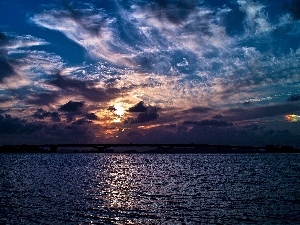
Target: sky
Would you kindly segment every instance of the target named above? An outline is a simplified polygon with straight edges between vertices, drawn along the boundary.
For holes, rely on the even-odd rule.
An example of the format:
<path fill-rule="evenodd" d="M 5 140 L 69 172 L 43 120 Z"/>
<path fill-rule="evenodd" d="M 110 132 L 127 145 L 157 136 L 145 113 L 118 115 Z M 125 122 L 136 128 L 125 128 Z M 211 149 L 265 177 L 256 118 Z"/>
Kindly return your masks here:
<path fill-rule="evenodd" d="M 189 143 L 263 146 L 267 144 L 300 146 L 300 0 L 157 0 L 153 1 L 135 0 L 88 0 L 84 1 L 54 0 L 45 1 L 33 0 L 1 0 L 0 5 L 0 144 L 98 143 Z"/>

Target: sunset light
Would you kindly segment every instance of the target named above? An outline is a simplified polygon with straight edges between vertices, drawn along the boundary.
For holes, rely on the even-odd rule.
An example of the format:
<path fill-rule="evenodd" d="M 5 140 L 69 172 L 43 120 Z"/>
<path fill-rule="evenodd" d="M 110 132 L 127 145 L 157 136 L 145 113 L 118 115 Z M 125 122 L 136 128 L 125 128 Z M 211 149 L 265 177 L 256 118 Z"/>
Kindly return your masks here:
<path fill-rule="evenodd" d="M 299 224 L 300 216 L 300 0 L 67 0 L 0 0 L 0 207 L 0 224 L 234 224 Z"/>
<path fill-rule="evenodd" d="M 300 48 L 299 41 L 300 21 L 298 0 L 239 0 L 225 1 L 168 0 L 130 1 L 110 0 L 62 1 L 52 0 L 42 3 L 36 0 L 19 1 L 0 0 L 0 144 L 27 143 L 93 142 L 153 142 L 220 143 L 224 144 L 257 145 L 280 141 L 285 144 L 286 138 L 279 139 L 277 134 L 287 130 L 292 134 L 288 136 L 295 145 L 300 146 L 299 134 L 294 132 L 289 122 L 299 122 L 300 108 L 299 82 L 300 78 Z M 265 139 L 274 118 L 281 118 L 275 122 L 282 123 Z M 287 115 L 283 122 L 282 115 Z"/>
<path fill-rule="evenodd" d="M 291 114 L 290 115 L 286 115 L 285 118 L 288 122 L 296 122 L 300 121 L 300 116 L 299 115 Z"/>
<path fill-rule="evenodd" d="M 114 106 L 115 110 L 114 112 L 116 116 L 113 121 L 113 122 L 120 123 L 125 113 L 125 110 L 122 104 L 123 103 L 116 103 Z"/>

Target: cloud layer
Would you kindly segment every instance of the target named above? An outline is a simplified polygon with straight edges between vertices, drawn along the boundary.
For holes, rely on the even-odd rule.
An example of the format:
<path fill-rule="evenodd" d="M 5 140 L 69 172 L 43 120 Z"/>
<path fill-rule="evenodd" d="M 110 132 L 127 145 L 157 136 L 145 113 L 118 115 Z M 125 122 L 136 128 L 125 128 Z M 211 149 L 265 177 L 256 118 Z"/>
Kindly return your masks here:
<path fill-rule="evenodd" d="M 39 130 L 49 129 L 53 131 L 52 139 L 58 141 L 60 137 L 55 137 L 55 132 L 72 136 L 82 132 L 87 141 L 128 142 L 138 134 L 143 141 L 155 141 L 158 136 L 170 141 L 181 141 L 188 140 L 198 142 L 217 138 L 215 133 L 220 133 L 220 142 L 224 143 L 234 135 L 245 141 L 260 138 L 262 144 L 265 137 L 270 138 L 264 142 L 286 138 L 287 134 L 296 139 L 300 134 L 285 117 L 288 115 L 299 115 L 300 47 L 299 43 L 300 25 L 299 1 L 251 1 L 240 0 L 230 1 L 167 1 L 122 1 L 117 0 L 108 2 L 99 1 L 75 2 L 54 1 L 38 6 L 36 11 L 26 8 L 28 18 L 21 18 L 23 30 L 10 24 L 0 24 L 0 89 L 1 135 L 8 135 L 16 133 L 24 135 L 33 134 Z M 252 130 L 258 125 L 260 129 Z"/>

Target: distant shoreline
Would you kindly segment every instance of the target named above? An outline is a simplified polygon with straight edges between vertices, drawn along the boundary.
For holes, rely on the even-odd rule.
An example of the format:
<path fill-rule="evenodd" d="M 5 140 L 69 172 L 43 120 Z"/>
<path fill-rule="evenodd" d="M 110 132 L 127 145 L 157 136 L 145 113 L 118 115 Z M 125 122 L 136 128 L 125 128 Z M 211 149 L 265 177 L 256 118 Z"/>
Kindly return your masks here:
<path fill-rule="evenodd" d="M 289 146 L 267 145 L 262 147 L 250 146 L 242 146 L 220 145 L 196 144 L 190 143 L 192 144 L 134 144 L 131 143 L 127 144 L 55 144 L 33 145 L 21 144 L 23 145 L 4 145 L 0 146 L 0 153 L 121 153 L 144 154 L 187 154 L 218 153 L 216 154 L 235 153 L 239 154 L 248 153 L 300 153 L 300 149 Z"/>

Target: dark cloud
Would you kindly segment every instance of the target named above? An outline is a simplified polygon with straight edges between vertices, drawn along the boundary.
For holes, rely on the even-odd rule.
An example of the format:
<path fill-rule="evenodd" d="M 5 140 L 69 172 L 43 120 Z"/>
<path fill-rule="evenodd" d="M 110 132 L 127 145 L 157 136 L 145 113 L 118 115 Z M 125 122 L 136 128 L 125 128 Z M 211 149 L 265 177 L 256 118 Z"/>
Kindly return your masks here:
<path fill-rule="evenodd" d="M 188 17 L 193 11 L 196 7 L 196 1 L 194 0 L 156 0 L 152 2 L 151 7 L 152 12 L 158 17 L 162 19 L 166 18 L 171 22 L 177 24 L 181 23 L 182 22 L 188 18 Z"/>
<path fill-rule="evenodd" d="M 216 119 L 222 119 L 223 117 L 223 115 L 219 114 L 216 115 L 211 118 Z"/>
<path fill-rule="evenodd" d="M 75 113 L 80 112 L 80 111 L 83 107 L 84 106 L 84 102 L 69 101 L 69 102 L 63 105 L 59 108 L 60 111 L 69 112 Z"/>
<path fill-rule="evenodd" d="M 101 30 L 104 26 L 105 22 L 105 18 L 96 20 L 97 21 L 89 19 L 92 15 L 93 11 L 91 10 L 87 10 L 77 9 L 76 6 L 65 1 L 63 1 L 63 5 L 66 11 L 66 12 L 59 15 L 57 16 L 64 17 L 68 17 L 73 19 L 79 25 L 80 25 L 82 29 L 86 30 L 96 35 L 98 35 Z"/>
<path fill-rule="evenodd" d="M 157 112 L 158 108 L 150 105 L 149 106 L 145 106 L 143 101 L 141 101 L 134 106 L 130 108 L 129 109 L 128 111 L 132 113 L 139 113 L 137 117 L 135 118 L 130 117 L 125 120 L 124 124 L 133 124 L 149 122 L 149 121 L 156 120 L 159 116 L 159 114 Z"/>
<path fill-rule="evenodd" d="M 287 100 L 289 102 L 291 102 L 300 101 L 300 95 L 294 95 L 290 96 Z"/>
<path fill-rule="evenodd" d="M 139 65 L 140 69 L 145 72 L 155 71 L 157 73 L 162 73 L 171 69 L 172 65 L 170 64 L 170 60 L 168 56 L 166 55 L 158 55 L 154 53 L 144 52 L 146 53 L 141 54 L 134 58 L 134 61 L 135 59 L 137 65 Z"/>
<path fill-rule="evenodd" d="M 184 112 L 189 113 L 189 112 L 194 113 L 206 113 L 214 109 L 207 107 L 197 106 L 199 107 L 194 107 L 184 111 Z"/>
<path fill-rule="evenodd" d="M 231 122 L 222 121 L 218 120 L 203 120 L 199 121 L 186 121 L 182 124 L 187 125 L 204 126 L 220 127 L 224 127 L 233 126 L 233 123 Z"/>
<path fill-rule="evenodd" d="M 9 41 L 7 36 L 1 32 L 0 33 L 0 82 L 4 82 L 3 81 L 4 78 L 12 76 L 16 74 L 15 70 L 10 59 L 7 58 L 7 50 L 5 50 L 5 47 Z"/>
<path fill-rule="evenodd" d="M 7 45 L 8 41 L 8 39 L 6 35 L 0 31 L 0 55 L 8 54 L 7 53 L 7 52 L 4 47 Z"/>
<path fill-rule="evenodd" d="M 6 57 L 0 55 L 0 82 L 3 82 L 4 78 L 12 76 L 16 74 L 15 70 L 14 70 L 13 66 Z"/>
<path fill-rule="evenodd" d="M 144 106 L 144 102 L 142 101 L 141 101 L 134 106 L 128 109 L 130 110 L 127 111 L 132 112 L 146 112 L 148 108 L 149 107 Z"/>
<path fill-rule="evenodd" d="M 40 119 L 44 119 L 51 116 L 51 112 L 46 111 L 41 108 L 37 110 L 33 115 L 34 118 Z"/>
<path fill-rule="evenodd" d="M 123 123 L 128 124 L 136 124 L 149 122 L 155 120 L 159 117 L 159 114 L 155 111 L 151 112 L 145 112 L 139 113 L 137 117 L 135 118 L 129 118 Z"/>
<path fill-rule="evenodd" d="M 91 120 L 97 120 L 100 118 L 94 113 L 89 113 L 87 114 L 86 115 L 86 119 Z"/>
<path fill-rule="evenodd" d="M 47 105 L 56 101 L 58 97 L 58 94 L 53 92 L 49 93 L 42 93 L 34 94 L 30 96 L 29 97 L 26 101 L 28 104 L 32 104 L 40 106 Z"/>
<path fill-rule="evenodd" d="M 51 114 L 51 118 L 52 122 L 60 122 L 61 121 L 60 116 L 58 112 L 52 112 Z"/>
<path fill-rule="evenodd" d="M 0 103 L 8 102 L 8 101 L 12 99 L 9 97 L 0 97 Z M 0 112 L 1 114 L 1 109 Z"/>
<path fill-rule="evenodd" d="M 117 111 L 116 110 L 116 108 L 114 106 L 110 106 L 106 109 L 111 112 Z"/>
<path fill-rule="evenodd" d="M 41 129 L 41 126 L 37 124 L 31 123 L 26 123 L 26 121 L 24 120 L 22 120 L 16 117 L 12 117 L 11 115 L 6 114 L 3 116 L 4 115 L 0 115 L 0 134 L 20 134 L 18 133 L 28 134 L 32 133 Z"/>
<path fill-rule="evenodd" d="M 56 125 L 46 123 L 28 122 L 19 118 L 16 118 L 9 115 L 0 115 L 0 135 L 1 143 L 14 144 L 37 144 L 54 143 L 52 144 L 61 143 L 90 143 L 92 139 L 93 141 L 94 135 L 87 126 L 73 126 L 73 124 L 70 126 L 66 126 L 62 124 Z M 91 122 L 83 118 L 75 121 L 74 125 L 80 125 Z M 55 113 L 51 116 L 55 117 Z"/>
<path fill-rule="evenodd" d="M 32 115 L 35 118 L 43 120 L 46 118 L 52 118 L 50 119 L 54 122 L 58 122 L 60 121 L 60 117 L 58 112 L 53 112 L 45 111 L 44 109 L 40 108 Z"/>
<path fill-rule="evenodd" d="M 139 133 L 139 132 L 135 130 L 133 130 L 129 131 L 127 134 L 126 132 L 126 136 L 134 136 L 141 135 L 141 133 Z"/>
<path fill-rule="evenodd" d="M 224 111 L 224 114 L 226 114 L 226 118 L 228 118 L 231 120 L 245 120 L 261 118 L 276 116 L 281 115 L 290 114 L 300 110 L 300 105 L 289 103 L 285 103 L 287 104 L 279 104 L 263 106 L 252 107 L 242 108 L 236 108 L 228 109 Z"/>
<path fill-rule="evenodd" d="M 232 96 L 232 95 L 241 93 L 242 92 L 246 92 L 247 88 L 248 89 L 254 88 L 266 82 L 266 78 L 262 76 L 260 77 L 258 77 L 258 76 L 254 78 L 249 76 L 250 75 L 245 75 L 244 77 L 237 79 L 233 77 L 230 79 L 221 84 L 222 90 L 220 94 L 221 94 L 221 98 L 224 100 L 226 100 Z M 270 80 L 275 83 L 279 81 L 279 78 L 273 78 L 269 77 Z M 255 73 L 258 71 L 254 71 L 253 69 L 253 73 Z"/>
<path fill-rule="evenodd" d="M 120 91 L 119 89 L 111 88 L 107 90 L 100 89 L 94 87 L 94 83 L 92 82 L 83 81 L 79 80 L 71 79 L 64 77 L 59 74 L 57 74 L 55 79 L 49 82 L 51 84 L 64 90 L 84 96 L 87 99 L 92 101 L 101 102 L 110 100 L 112 98 L 117 95 Z"/>
<path fill-rule="evenodd" d="M 6 40 L 6 35 L 1 32 L 0 33 L 0 45 L 4 43 Z"/>
<path fill-rule="evenodd" d="M 86 119 L 87 118 L 79 118 L 81 119 L 77 119 L 77 120 L 71 123 L 74 125 L 82 125 L 87 123 L 91 123 L 91 121 Z"/>

